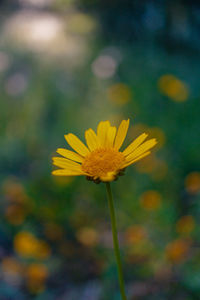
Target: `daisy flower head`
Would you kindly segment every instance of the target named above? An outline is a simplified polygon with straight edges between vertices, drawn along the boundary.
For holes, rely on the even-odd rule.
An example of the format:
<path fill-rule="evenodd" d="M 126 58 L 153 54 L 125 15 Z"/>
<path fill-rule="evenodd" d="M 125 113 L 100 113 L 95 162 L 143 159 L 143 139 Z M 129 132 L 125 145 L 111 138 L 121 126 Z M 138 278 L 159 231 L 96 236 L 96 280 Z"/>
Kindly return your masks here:
<path fill-rule="evenodd" d="M 145 141 L 147 137 L 146 133 L 142 134 L 133 141 L 125 150 L 121 151 L 121 147 L 126 137 L 129 125 L 129 119 L 121 122 L 118 129 L 115 126 L 111 126 L 110 121 L 101 121 L 98 125 L 96 134 L 91 128 L 85 131 L 85 138 L 87 146 L 76 136 L 71 133 L 65 135 L 65 139 L 74 151 L 62 148 L 58 148 L 56 152 L 63 157 L 53 157 L 53 164 L 60 168 L 52 172 L 53 175 L 62 176 L 76 176 L 83 175 L 87 177 L 87 179 L 92 180 L 97 183 L 102 182 L 109 182 L 115 180 L 120 175 L 122 175 L 125 168 L 151 153 L 149 151 L 157 142 L 155 138 Z"/>

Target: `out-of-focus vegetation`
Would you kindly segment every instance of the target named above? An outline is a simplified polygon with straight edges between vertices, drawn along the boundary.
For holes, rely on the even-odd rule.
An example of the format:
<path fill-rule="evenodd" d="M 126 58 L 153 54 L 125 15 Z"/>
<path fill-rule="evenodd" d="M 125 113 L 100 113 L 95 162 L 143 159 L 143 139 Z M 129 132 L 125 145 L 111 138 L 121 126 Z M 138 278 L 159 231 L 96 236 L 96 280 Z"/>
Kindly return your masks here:
<path fill-rule="evenodd" d="M 199 83 L 200 21 L 199 17 L 200 7 L 193 1 L 127 1 L 20 0 L 11 2 L 2 1 L 0 5 L 1 36 L 0 41 L 0 146 L 0 179 L 1 196 L 0 209 L 1 213 L 0 226 L 0 299 L 97 300 L 120 299 L 107 204 L 104 184 L 95 185 L 82 178 L 52 178 L 51 173 L 52 168 L 51 159 L 57 147 L 65 147 L 64 134 L 72 132 L 84 139 L 84 131 L 90 127 L 95 128 L 99 121 L 108 119 L 117 126 L 123 117 L 132 120 L 126 144 L 143 132 L 157 138 L 159 142 L 152 155 L 126 170 L 126 175 L 113 184 L 119 234 L 127 291 L 130 299 L 188 299 L 199 299 L 200 287 L 200 155 L 200 94 Z"/>

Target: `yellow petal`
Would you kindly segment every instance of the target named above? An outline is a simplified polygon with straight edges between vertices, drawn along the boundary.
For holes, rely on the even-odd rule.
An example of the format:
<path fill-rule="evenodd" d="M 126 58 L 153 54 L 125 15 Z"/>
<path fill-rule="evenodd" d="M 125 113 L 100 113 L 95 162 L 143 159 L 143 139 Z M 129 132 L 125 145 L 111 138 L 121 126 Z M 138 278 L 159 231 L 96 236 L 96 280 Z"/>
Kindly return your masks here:
<path fill-rule="evenodd" d="M 132 152 L 145 140 L 148 135 L 145 133 L 142 134 L 133 141 L 123 152 L 124 155 L 126 156 L 130 154 Z"/>
<path fill-rule="evenodd" d="M 153 147 L 157 142 L 156 139 L 151 139 L 147 141 L 140 146 L 134 151 L 127 156 L 126 159 L 128 161 L 130 161 L 134 159 L 142 154 Z"/>
<path fill-rule="evenodd" d="M 78 153 L 82 156 L 84 157 L 88 154 L 90 153 L 88 149 L 80 140 L 80 139 L 73 134 L 70 133 L 70 134 L 65 135 L 65 138 L 69 145 Z"/>
<path fill-rule="evenodd" d="M 86 175 L 86 174 L 80 171 L 81 172 L 77 171 L 71 170 L 62 169 L 58 169 L 60 170 L 56 170 L 52 171 L 52 174 L 58 176 L 75 176 Z"/>
<path fill-rule="evenodd" d="M 85 136 L 86 142 L 90 151 L 92 151 L 99 147 L 99 142 L 96 134 L 92 129 L 88 129 L 85 133 Z"/>
<path fill-rule="evenodd" d="M 53 162 L 54 165 L 62 168 L 78 170 L 78 171 L 81 170 L 81 166 L 80 164 L 70 160 L 64 158 L 58 157 L 54 157 L 52 158 Z"/>
<path fill-rule="evenodd" d="M 125 162 L 123 166 L 121 167 L 124 168 L 132 164 L 145 157 L 151 153 L 149 150 L 148 152 L 146 152 L 134 159 L 128 162 Z"/>
<path fill-rule="evenodd" d="M 79 162 L 83 162 L 84 159 L 78 154 L 74 152 L 67 149 L 62 148 L 58 148 L 56 152 L 65 157 L 74 161 Z"/>
<path fill-rule="evenodd" d="M 127 120 L 123 120 L 120 125 L 118 129 L 114 145 L 115 148 L 119 150 L 122 145 L 127 134 L 128 129 L 129 125 L 129 119 Z"/>
<path fill-rule="evenodd" d="M 110 122 L 108 121 L 103 121 L 101 122 L 100 122 L 97 128 L 97 136 L 99 140 L 100 146 L 104 147 L 106 143 L 106 139 L 108 130 L 110 126 Z"/>
<path fill-rule="evenodd" d="M 110 126 L 112 127 L 109 127 L 107 134 L 106 145 L 108 147 L 113 147 L 114 141 L 116 134 L 116 127 L 112 126 L 114 127 Z"/>

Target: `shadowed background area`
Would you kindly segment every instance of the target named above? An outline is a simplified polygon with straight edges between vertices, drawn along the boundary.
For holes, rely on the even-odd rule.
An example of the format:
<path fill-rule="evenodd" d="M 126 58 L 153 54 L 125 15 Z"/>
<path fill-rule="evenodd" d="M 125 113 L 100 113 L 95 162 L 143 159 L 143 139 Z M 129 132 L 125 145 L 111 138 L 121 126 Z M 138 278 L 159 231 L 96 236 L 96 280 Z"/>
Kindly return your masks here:
<path fill-rule="evenodd" d="M 84 131 L 90 127 L 95 129 L 100 120 L 110 120 L 113 125 L 118 125 L 121 120 L 129 118 L 131 123 L 125 145 L 144 132 L 157 139 L 158 143 L 151 155 L 127 169 L 125 176 L 112 183 L 126 286 L 129 299 L 165 300 L 169 299 L 188 300 L 198 299 L 200 291 L 200 152 L 200 89 L 199 85 L 200 55 L 200 7 L 196 1 L 161 0 L 157 1 L 44 0 L 19 0 L 15 1 L 1 1 L 0 6 L 0 163 L 1 216 L 0 223 L 0 299 L 7 300 L 42 299 L 77 300 L 120 300 L 112 241 L 109 213 L 104 184 L 95 185 L 84 178 L 53 177 L 51 158 L 58 147 L 68 147 L 63 135 L 72 132 L 84 140 Z"/>

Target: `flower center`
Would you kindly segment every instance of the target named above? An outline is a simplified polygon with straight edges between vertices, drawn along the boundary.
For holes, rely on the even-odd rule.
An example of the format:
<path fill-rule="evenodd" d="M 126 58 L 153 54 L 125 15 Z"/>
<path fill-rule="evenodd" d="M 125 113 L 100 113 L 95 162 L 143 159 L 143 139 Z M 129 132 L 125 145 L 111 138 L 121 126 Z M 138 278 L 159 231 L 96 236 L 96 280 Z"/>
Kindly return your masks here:
<path fill-rule="evenodd" d="M 113 172 L 120 170 L 120 168 L 125 159 L 123 154 L 115 149 L 113 148 L 100 148 L 93 151 L 85 157 L 85 159 L 82 164 L 82 170 L 87 173 L 93 177 L 97 177 L 104 176 L 109 172 Z"/>

